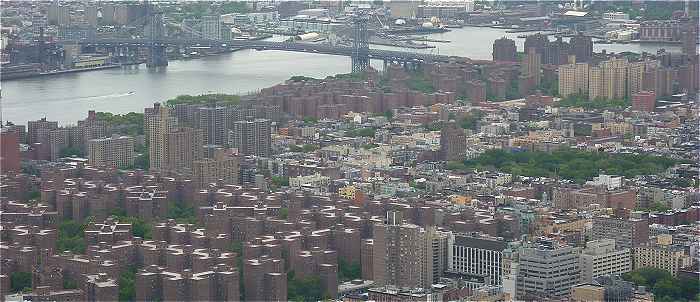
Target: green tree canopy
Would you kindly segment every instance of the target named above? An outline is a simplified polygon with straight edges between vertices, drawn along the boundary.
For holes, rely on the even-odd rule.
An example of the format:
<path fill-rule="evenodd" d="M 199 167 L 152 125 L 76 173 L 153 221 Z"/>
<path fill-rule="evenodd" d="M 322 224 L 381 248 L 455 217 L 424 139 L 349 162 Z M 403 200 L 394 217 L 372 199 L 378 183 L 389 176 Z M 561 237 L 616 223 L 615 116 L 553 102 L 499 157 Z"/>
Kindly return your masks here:
<path fill-rule="evenodd" d="M 282 208 L 280 208 L 279 214 L 279 218 L 281 219 L 285 219 L 285 221 L 288 217 L 288 208 L 284 207 Z"/>
<path fill-rule="evenodd" d="M 574 94 L 565 97 L 560 100 L 555 106 L 562 107 L 580 107 L 589 110 L 620 110 L 625 108 L 630 105 L 630 101 L 625 99 L 621 100 L 614 100 L 598 98 L 589 101 L 588 95 L 584 94 Z"/>
<path fill-rule="evenodd" d="M 12 292 L 16 292 L 27 291 L 27 289 L 31 290 L 32 284 L 32 274 L 28 272 L 21 272 L 17 271 L 10 274 L 10 284 Z"/>
<path fill-rule="evenodd" d="M 134 162 L 134 168 L 140 169 L 147 170 L 150 168 L 150 158 L 148 153 L 143 153 L 135 157 Z"/>
<path fill-rule="evenodd" d="M 394 115 L 392 110 L 386 110 L 383 114 L 388 120 L 392 120 Z"/>
<path fill-rule="evenodd" d="M 136 267 L 132 265 L 122 272 L 120 275 L 118 283 L 119 289 L 118 294 L 119 292 L 119 301 L 135 301 L 135 276 L 137 271 Z"/>
<path fill-rule="evenodd" d="M 413 72 L 408 75 L 410 76 L 406 84 L 409 89 L 425 93 L 435 93 L 435 88 L 430 80 L 426 78 L 422 72 Z"/>
<path fill-rule="evenodd" d="M 634 283 L 639 286 L 645 286 L 650 289 L 658 301 L 696 301 L 700 292 L 700 280 L 693 278 L 677 277 L 673 277 L 669 271 L 656 268 L 645 267 L 623 274 L 623 279 Z"/>
<path fill-rule="evenodd" d="M 144 240 L 152 238 L 152 225 L 137 217 L 133 216 L 127 216 L 127 214 L 124 210 L 120 209 L 116 209 L 111 212 L 110 215 L 115 216 L 120 222 L 124 223 L 128 223 L 132 224 L 132 235 L 138 237 L 143 238 Z"/>
<path fill-rule="evenodd" d="M 87 226 L 87 222 L 82 224 L 79 223 L 73 220 L 66 220 L 61 222 L 59 226 L 57 244 L 57 249 L 59 252 L 66 251 L 70 251 L 74 253 L 85 253 L 86 247 L 84 236 L 84 231 Z"/>
<path fill-rule="evenodd" d="M 376 132 L 376 129 L 372 128 L 358 128 L 360 129 L 355 129 L 349 130 L 345 132 L 345 136 L 350 137 L 374 137 Z"/>
<path fill-rule="evenodd" d="M 79 157 L 84 157 L 84 152 L 79 148 L 74 146 L 70 146 L 64 148 L 60 150 L 60 157 L 74 157 L 72 156 Z"/>
<path fill-rule="evenodd" d="M 144 135 L 144 113 L 131 112 L 124 114 L 113 114 L 109 112 L 97 112 L 96 115 L 97 119 L 105 121 L 114 131 L 120 134 L 133 136 L 138 135 Z"/>
<path fill-rule="evenodd" d="M 338 269 L 338 278 L 340 282 L 357 279 L 362 279 L 361 267 L 360 263 L 356 262 L 350 263 L 344 259 L 339 258 Z"/>
<path fill-rule="evenodd" d="M 482 118 L 483 114 L 480 110 L 472 110 L 471 112 L 467 114 L 459 121 L 460 125 L 463 129 L 467 129 L 476 130 L 476 128 L 478 121 Z"/>
<path fill-rule="evenodd" d="M 195 208 L 188 206 L 183 202 L 175 202 L 170 205 L 168 211 L 167 218 L 172 219 L 179 223 L 194 224 L 196 225 L 198 222 Z"/>
<path fill-rule="evenodd" d="M 273 176 L 272 176 L 271 180 L 274 185 L 279 186 L 289 186 L 289 177 Z"/>
<path fill-rule="evenodd" d="M 189 95 L 180 95 L 172 99 L 166 101 L 166 105 L 172 107 L 178 104 L 206 104 L 212 101 L 216 101 L 217 104 L 224 105 L 238 105 L 240 102 L 240 96 L 236 95 L 224 94 L 204 94 L 195 96 Z"/>
<path fill-rule="evenodd" d="M 463 162 L 466 169 L 472 169 L 487 170 L 491 169 L 522 176 L 528 176 L 537 177 L 542 176 L 553 177 L 557 176 L 580 183 L 590 180 L 601 173 L 624 176 L 629 178 L 639 175 L 646 175 L 659 174 L 678 162 L 674 160 L 664 157 L 648 155 L 616 154 L 600 152 L 591 152 L 572 149 L 558 150 L 550 153 L 526 151 L 518 152 L 510 152 L 498 149 L 486 151 L 477 158 Z"/>
<path fill-rule="evenodd" d="M 293 301 L 319 301 L 325 298 L 321 285 L 320 278 L 317 276 L 313 276 L 305 278 L 296 278 L 294 271 L 289 271 L 287 274 L 287 292 L 288 300 Z"/>

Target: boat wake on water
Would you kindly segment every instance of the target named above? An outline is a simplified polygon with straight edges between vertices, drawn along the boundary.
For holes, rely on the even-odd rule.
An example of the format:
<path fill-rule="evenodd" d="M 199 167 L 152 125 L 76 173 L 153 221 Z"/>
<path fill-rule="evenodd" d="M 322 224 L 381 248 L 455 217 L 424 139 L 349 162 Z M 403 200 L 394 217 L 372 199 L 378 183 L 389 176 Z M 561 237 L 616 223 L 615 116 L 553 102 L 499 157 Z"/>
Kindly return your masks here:
<path fill-rule="evenodd" d="M 114 98 L 126 97 L 127 96 L 133 95 L 136 93 L 133 91 L 128 91 L 130 92 L 101 95 L 88 96 L 84 97 L 80 97 L 76 99 L 72 99 L 74 100 L 85 101 L 96 100 Z"/>

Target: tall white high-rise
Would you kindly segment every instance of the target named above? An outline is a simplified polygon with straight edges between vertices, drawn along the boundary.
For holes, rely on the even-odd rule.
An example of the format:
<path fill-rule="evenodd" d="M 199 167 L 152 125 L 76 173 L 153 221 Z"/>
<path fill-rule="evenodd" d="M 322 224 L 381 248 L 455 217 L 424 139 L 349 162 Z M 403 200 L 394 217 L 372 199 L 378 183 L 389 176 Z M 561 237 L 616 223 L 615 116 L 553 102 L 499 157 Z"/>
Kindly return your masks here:
<path fill-rule="evenodd" d="M 160 170 L 167 167 L 168 145 L 168 134 L 177 127 L 177 119 L 170 115 L 170 110 L 167 106 L 163 106 L 159 103 L 155 103 L 153 108 L 146 108 L 144 116 L 145 128 L 148 131 L 147 136 L 149 139 L 149 156 L 150 168 L 153 170 Z"/>

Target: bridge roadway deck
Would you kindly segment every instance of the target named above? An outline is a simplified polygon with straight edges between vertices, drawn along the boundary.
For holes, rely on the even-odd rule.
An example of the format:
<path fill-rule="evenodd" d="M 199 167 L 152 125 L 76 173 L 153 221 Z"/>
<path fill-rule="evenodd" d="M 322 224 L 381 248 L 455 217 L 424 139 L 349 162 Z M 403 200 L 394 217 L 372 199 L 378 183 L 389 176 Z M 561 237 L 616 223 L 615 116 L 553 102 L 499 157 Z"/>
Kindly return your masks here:
<path fill-rule="evenodd" d="M 148 47 L 152 45 L 161 46 L 182 45 L 211 46 L 235 48 L 245 48 L 261 50 L 275 50 L 327 54 L 334 55 L 351 56 L 353 48 L 349 47 L 321 44 L 290 42 L 276 42 L 256 40 L 240 40 L 222 41 L 195 39 L 162 39 L 158 40 L 140 39 L 97 39 L 93 40 L 63 41 L 59 43 L 75 43 L 87 46 L 101 46 L 105 47 L 126 46 Z M 470 61 L 469 58 L 463 57 L 439 55 L 377 49 L 369 49 L 369 58 L 374 59 L 407 62 L 423 62 L 427 61 L 436 62 L 448 62 L 452 60 L 459 62 Z"/>

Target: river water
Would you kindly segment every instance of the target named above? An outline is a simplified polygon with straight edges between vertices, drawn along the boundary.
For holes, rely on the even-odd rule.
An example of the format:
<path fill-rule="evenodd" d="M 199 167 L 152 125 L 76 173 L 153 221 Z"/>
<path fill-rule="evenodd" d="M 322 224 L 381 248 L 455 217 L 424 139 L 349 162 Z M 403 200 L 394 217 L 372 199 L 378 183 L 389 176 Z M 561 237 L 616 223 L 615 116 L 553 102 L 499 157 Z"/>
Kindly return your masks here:
<path fill-rule="evenodd" d="M 7 81 L 1 82 L 2 92 L 1 110 L 3 121 L 12 121 L 19 124 L 45 117 L 65 125 L 74 123 L 86 116 L 88 110 L 107 111 L 115 113 L 140 112 L 154 102 L 163 101 L 181 94 L 224 93 L 245 94 L 279 83 L 295 75 L 321 77 L 350 72 L 350 58 L 341 56 L 275 51 L 242 50 L 234 53 L 184 61 L 171 61 L 167 69 L 149 70 L 144 65 L 70 74 Z M 491 59 L 492 44 L 495 39 L 505 36 L 515 39 L 519 49 L 522 50 L 524 39 L 515 38 L 518 34 L 505 33 L 502 29 L 464 27 L 444 33 L 429 35 L 433 39 L 448 40 L 452 43 L 430 43 L 438 48 L 417 51 L 469 57 L 475 59 Z M 680 51 L 677 46 L 660 45 L 616 44 L 606 45 L 594 44 L 595 52 L 605 48 L 608 52 L 630 51 L 635 52 L 645 51 L 655 53 L 660 47 L 675 52 Z M 381 69 L 381 62 L 372 62 L 373 66 Z M 384 47 L 371 45 L 377 48 Z"/>

